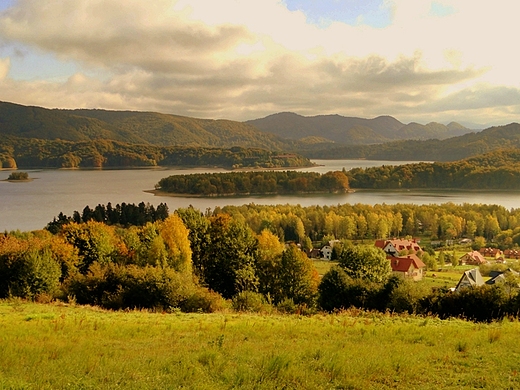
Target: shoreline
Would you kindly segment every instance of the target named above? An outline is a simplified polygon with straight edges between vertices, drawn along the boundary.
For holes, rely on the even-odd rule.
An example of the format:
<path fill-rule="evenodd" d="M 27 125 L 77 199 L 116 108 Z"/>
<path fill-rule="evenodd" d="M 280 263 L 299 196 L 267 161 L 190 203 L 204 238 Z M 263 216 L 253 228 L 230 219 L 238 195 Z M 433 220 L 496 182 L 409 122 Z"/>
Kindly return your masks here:
<path fill-rule="evenodd" d="M 281 193 L 274 192 L 272 193 L 243 193 L 221 194 L 204 195 L 202 194 L 174 193 L 169 192 L 161 190 L 143 190 L 143 192 L 152 194 L 155 196 L 176 197 L 189 198 L 236 198 L 260 196 L 277 196 L 290 195 L 288 196 L 301 195 L 314 194 L 318 195 L 323 194 L 353 193 L 356 191 L 354 189 L 350 189 L 346 191 L 339 191 L 333 192 L 325 191 L 303 192 Z"/>

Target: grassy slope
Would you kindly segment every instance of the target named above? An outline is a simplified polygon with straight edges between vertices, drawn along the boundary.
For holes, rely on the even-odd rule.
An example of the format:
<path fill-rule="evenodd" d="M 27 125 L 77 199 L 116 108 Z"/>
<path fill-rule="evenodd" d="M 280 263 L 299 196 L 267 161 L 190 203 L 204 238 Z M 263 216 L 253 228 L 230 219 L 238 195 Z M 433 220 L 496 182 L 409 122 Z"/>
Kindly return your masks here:
<path fill-rule="evenodd" d="M 47 305 L 5 301 L 0 303 L 0 388 L 65 388 L 100 389 L 124 388 L 147 389 L 180 388 L 215 389 L 245 388 L 269 389 L 290 388 L 313 389 L 406 389 L 519 388 L 518 362 L 520 345 L 517 341 L 520 325 L 517 321 L 486 325 L 454 320 L 450 321 L 352 312 L 333 315 L 318 315 L 310 317 L 239 314 L 193 314 L 169 315 L 138 312 L 106 312 L 86 307 Z"/>

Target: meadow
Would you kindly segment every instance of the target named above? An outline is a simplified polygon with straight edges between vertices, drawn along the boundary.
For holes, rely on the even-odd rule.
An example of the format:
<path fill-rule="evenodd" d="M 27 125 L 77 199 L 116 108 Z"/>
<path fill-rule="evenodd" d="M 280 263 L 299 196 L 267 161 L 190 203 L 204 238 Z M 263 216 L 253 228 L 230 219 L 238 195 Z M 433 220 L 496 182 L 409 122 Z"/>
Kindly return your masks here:
<path fill-rule="evenodd" d="M 351 310 L 335 314 L 297 315 L 217 313 L 212 314 L 156 313 L 140 311 L 113 312 L 87 306 L 56 304 L 40 304 L 17 300 L 0 300 L 0 389 L 179 389 L 448 389 L 520 389 L 518 366 L 520 345 L 517 341 L 520 323 L 507 320 L 489 324 L 479 324 L 465 321 L 374 313 Z"/>

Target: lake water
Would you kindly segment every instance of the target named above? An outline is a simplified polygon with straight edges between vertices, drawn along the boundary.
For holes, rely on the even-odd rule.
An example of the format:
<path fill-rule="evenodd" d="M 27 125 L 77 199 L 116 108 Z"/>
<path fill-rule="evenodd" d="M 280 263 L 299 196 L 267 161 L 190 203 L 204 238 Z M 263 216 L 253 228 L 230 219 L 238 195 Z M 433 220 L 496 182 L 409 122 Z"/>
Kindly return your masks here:
<path fill-rule="evenodd" d="M 138 203 L 143 202 L 155 205 L 166 203 L 171 211 L 191 205 L 201 210 L 217 206 L 249 204 L 247 203 L 266 204 L 334 205 L 346 203 L 381 204 L 411 203 L 418 204 L 440 204 L 450 202 L 458 204 L 466 203 L 499 204 L 509 209 L 520 207 L 520 191 L 376 191 L 364 190 L 346 194 L 328 194 L 236 197 L 228 198 L 160 197 L 143 191 L 153 189 L 155 184 L 162 178 L 172 175 L 202 172 L 223 172 L 223 169 L 175 169 L 157 168 L 155 169 L 109 170 L 26 170 L 34 181 L 17 183 L 0 181 L 0 231 L 20 230 L 25 231 L 41 229 L 61 212 L 71 216 L 74 210 L 81 211 L 87 205 L 94 208 L 97 204 Z M 324 173 L 331 170 L 336 170 L 385 165 L 395 165 L 409 163 L 404 161 L 336 160 L 314 160 L 319 166 L 302 170 Z M 0 170 L 0 180 L 6 179 L 11 171 Z"/>

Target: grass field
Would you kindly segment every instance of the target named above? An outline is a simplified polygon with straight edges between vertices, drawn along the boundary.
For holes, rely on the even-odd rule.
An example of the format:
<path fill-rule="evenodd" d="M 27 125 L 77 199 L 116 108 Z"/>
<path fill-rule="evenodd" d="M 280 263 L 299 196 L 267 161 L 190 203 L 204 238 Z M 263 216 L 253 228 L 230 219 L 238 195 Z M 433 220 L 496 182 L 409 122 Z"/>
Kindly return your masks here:
<path fill-rule="evenodd" d="M 366 313 L 355 311 L 329 315 L 322 314 L 309 317 L 226 313 L 216 314 L 169 314 L 138 312 L 109 312 L 89 307 L 29 303 L 18 301 L 0 301 L 0 389 L 258 389 L 520 389 L 519 359 L 520 355 L 520 322 L 511 321 L 489 324 L 478 324 L 462 321 Z"/>

